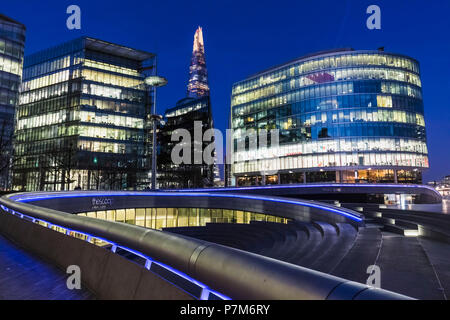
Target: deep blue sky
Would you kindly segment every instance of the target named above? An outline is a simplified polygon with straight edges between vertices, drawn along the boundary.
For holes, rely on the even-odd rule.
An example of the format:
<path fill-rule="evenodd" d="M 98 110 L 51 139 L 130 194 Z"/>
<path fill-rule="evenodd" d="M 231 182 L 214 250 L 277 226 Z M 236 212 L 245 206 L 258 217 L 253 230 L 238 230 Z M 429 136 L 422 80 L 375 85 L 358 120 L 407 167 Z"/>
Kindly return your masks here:
<path fill-rule="evenodd" d="M 227 127 L 231 88 L 232 84 L 255 72 L 312 52 L 340 47 L 352 47 L 356 49 L 375 49 L 383 45 L 386 51 L 405 54 L 418 59 L 421 66 L 425 112 L 431 168 L 425 175 L 425 181 L 438 179 L 450 173 L 450 18 L 450 1 L 444 0 L 369 0 L 254 0 L 195 0 L 190 1 L 180 0 L 131 0 L 49 1 L 22 0 L 18 1 L 2 1 L 0 12 L 24 23 L 27 27 L 26 55 L 80 36 L 86 35 L 148 51 L 158 53 L 158 72 L 169 79 L 169 84 L 158 91 L 158 109 L 161 113 L 185 95 L 188 70 L 194 32 L 197 26 L 203 26 L 215 124 L 221 131 Z M 66 29 L 66 8 L 71 4 L 80 5 L 82 13 L 82 28 L 79 32 Z M 374 3 L 381 7 L 381 30 L 367 30 L 366 25 L 366 7 Z"/>

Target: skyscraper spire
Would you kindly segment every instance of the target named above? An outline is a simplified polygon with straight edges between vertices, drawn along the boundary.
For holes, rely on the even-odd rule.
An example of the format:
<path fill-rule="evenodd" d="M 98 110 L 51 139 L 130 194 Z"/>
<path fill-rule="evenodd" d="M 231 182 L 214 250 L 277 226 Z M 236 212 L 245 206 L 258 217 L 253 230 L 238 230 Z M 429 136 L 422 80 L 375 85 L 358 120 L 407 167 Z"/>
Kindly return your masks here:
<path fill-rule="evenodd" d="M 189 79 L 187 89 L 187 97 L 197 98 L 205 96 L 209 96 L 209 89 L 207 72 L 204 46 L 202 29 L 199 25 L 195 33 L 194 40 L 193 49 L 189 72 Z"/>

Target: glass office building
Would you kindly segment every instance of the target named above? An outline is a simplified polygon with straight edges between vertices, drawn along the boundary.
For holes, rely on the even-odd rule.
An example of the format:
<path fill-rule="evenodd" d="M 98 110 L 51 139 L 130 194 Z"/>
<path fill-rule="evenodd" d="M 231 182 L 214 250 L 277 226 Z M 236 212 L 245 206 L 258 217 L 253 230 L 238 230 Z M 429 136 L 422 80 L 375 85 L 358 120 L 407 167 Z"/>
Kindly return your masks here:
<path fill-rule="evenodd" d="M 14 122 L 14 115 L 19 96 L 19 87 L 21 82 L 26 28 L 24 25 L 6 16 L 0 14 L 0 147 L 1 151 L 0 158 L 0 190 L 10 189 L 10 168 L 12 161 L 12 141 Z"/>
<path fill-rule="evenodd" d="M 16 122 L 14 148 L 18 159 L 15 164 L 13 178 L 14 188 L 18 190 L 71 190 L 75 188 L 88 189 L 141 189 L 147 187 L 148 177 L 146 121 L 151 109 L 152 99 L 144 82 L 145 70 L 151 69 L 154 59 L 153 54 L 87 37 L 83 37 L 37 53 L 25 58 L 19 106 L 16 113 Z"/>
<path fill-rule="evenodd" d="M 340 182 L 391 182 L 406 183 L 421 182 L 421 172 L 429 166 L 428 161 L 419 63 L 410 57 L 385 52 L 381 49 L 374 51 L 358 51 L 351 49 L 340 49 L 310 55 L 264 71 L 234 84 L 232 89 L 231 116 L 230 122 L 234 133 L 234 144 L 231 148 L 232 156 L 232 166 L 231 173 L 237 185 L 248 185 L 329 181 Z M 263 147 L 260 138 L 257 144 L 249 142 L 252 136 L 264 130 L 279 129 L 278 143 L 269 135 L 267 144 Z"/>
<path fill-rule="evenodd" d="M 215 166 L 205 163 L 202 156 L 199 163 L 196 163 L 194 157 L 194 147 L 196 143 L 200 143 L 202 151 L 212 142 L 208 141 L 195 141 L 195 121 L 200 122 L 199 131 L 202 137 L 206 130 L 213 128 L 213 122 L 209 95 L 199 98 L 185 98 L 177 102 L 176 107 L 166 110 L 165 115 L 165 125 L 161 128 L 158 140 L 160 145 L 158 177 L 158 183 L 160 188 L 197 188 L 213 186 L 216 177 L 215 172 Z M 175 164 L 173 163 L 171 154 L 174 147 L 180 141 L 172 141 L 172 135 L 174 131 L 179 129 L 183 129 L 188 131 L 192 140 L 190 142 L 191 147 L 189 155 L 190 163 Z"/>

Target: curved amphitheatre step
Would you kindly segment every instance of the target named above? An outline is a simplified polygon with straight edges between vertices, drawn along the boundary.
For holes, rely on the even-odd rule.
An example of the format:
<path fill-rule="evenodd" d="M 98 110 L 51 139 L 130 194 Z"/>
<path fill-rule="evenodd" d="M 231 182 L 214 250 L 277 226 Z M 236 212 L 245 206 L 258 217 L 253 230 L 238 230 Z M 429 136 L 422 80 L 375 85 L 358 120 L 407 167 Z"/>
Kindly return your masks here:
<path fill-rule="evenodd" d="M 319 245 L 322 240 L 322 235 L 318 228 L 313 225 L 313 224 L 301 222 L 294 222 L 300 228 L 305 231 L 308 237 L 305 245 L 299 248 L 295 251 L 293 255 L 285 261 L 295 264 L 300 265 L 299 263 L 304 256 L 308 254 L 308 252 L 313 251 Z"/>
<path fill-rule="evenodd" d="M 327 223 L 321 222 L 316 222 L 312 224 L 319 230 L 322 238 L 320 242 L 316 245 L 311 248 L 307 253 L 300 257 L 296 260 L 296 264 L 309 268 L 323 255 L 327 252 L 327 250 L 335 244 L 338 240 L 338 235 L 336 229 L 333 225 Z"/>
<path fill-rule="evenodd" d="M 251 244 L 252 241 L 255 241 L 254 237 L 251 236 L 243 232 L 239 232 L 231 230 L 216 230 L 216 228 L 200 227 L 191 227 L 197 230 L 189 230 L 188 228 L 183 230 L 175 230 L 178 228 L 164 229 L 164 231 L 167 231 L 207 241 L 229 246 L 243 250 L 252 251 Z"/>
<path fill-rule="evenodd" d="M 297 241 L 297 234 L 295 230 L 290 226 L 286 224 L 282 224 L 273 222 L 262 222 L 259 221 L 251 223 L 261 227 L 270 229 L 271 230 L 282 236 L 282 238 L 278 237 L 271 247 L 267 247 L 259 253 L 276 259 L 282 260 L 281 258 L 285 255 L 287 250 Z"/>
<path fill-rule="evenodd" d="M 357 234 L 357 230 L 351 225 L 344 223 L 339 223 L 335 226 L 337 226 L 339 234 L 337 241 L 324 252 L 310 267 L 315 270 L 327 273 L 330 273 L 340 262 L 346 255 L 352 247 L 356 239 Z"/>
<path fill-rule="evenodd" d="M 167 228 L 163 230 L 204 240 L 234 247 L 238 249 L 245 250 L 257 253 L 266 247 L 271 247 L 274 241 L 273 236 L 269 231 L 243 224 L 228 224 L 220 223 L 208 224 L 206 226 L 200 227 Z"/>
<path fill-rule="evenodd" d="M 280 232 L 286 233 L 286 238 L 284 242 L 278 246 L 274 252 L 273 258 L 275 258 L 283 261 L 289 258 L 292 254 L 291 255 L 292 250 L 302 246 L 307 239 L 306 233 L 300 229 L 300 232 L 296 226 L 290 225 L 283 225 L 280 228 Z"/>

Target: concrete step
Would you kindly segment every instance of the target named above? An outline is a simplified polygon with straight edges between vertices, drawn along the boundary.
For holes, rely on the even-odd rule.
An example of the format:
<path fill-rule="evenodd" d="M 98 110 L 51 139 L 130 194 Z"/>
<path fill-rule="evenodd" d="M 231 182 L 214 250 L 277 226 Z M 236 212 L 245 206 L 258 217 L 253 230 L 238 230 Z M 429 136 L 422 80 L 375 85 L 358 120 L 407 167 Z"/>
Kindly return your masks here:
<path fill-rule="evenodd" d="M 417 228 L 415 229 L 411 229 L 413 228 L 398 225 L 394 224 L 385 224 L 382 230 L 385 231 L 396 233 L 404 236 L 411 237 L 417 237 L 419 234 L 419 232 Z"/>
<path fill-rule="evenodd" d="M 308 239 L 304 246 L 295 251 L 293 256 L 286 261 L 295 264 L 300 265 L 301 260 L 311 252 L 315 251 L 316 249 L 322 241 L 322 235 L 318 228 L 308 223 L 304 223 L 298 222 L 298 225 L 304 229 L 308 236 Z"/>
<path fill-rule="evenodd" d="M 352 247 L 356 239 L 357 234 L 357 230 L 352 226 L 348 224 L 344 223 L 338 223 L 337 225 L 339 234 L 337 239 L 332 246 L 330 246 L 320 257 L 319 256 L 309 268 L 319 271 L 327 273 L 331 272 L 340 262 L 346 255 Z"/>

